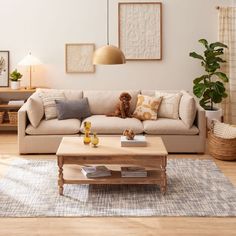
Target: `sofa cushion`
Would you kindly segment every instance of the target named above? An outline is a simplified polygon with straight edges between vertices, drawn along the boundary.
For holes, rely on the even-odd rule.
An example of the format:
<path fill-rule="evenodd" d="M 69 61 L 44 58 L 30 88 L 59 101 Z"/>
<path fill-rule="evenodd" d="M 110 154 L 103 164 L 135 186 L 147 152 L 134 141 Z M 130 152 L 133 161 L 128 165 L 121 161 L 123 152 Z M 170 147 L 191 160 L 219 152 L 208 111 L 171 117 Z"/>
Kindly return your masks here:
<path fill-rule="evenodd" d="M 71 100 L 61 101 L 56 100 L 57 115 L 59 120 L 71 119 L 76 118 L 74 119 L 79 119 L 81 120 L 90 116 L 91 116 L 91 114 L 87 98 L 82 98 L 84 99 L 76 100 Z"/>
<path fill-rule="evenodd" d="M 116 106 L 119 101 L 119 97 L 122 92 L 128 92 L 131 96 L 132 97 L 131 102 L 131 113 L 133 113 L 135 109 L 137 101 L 137 95 L 141 93 L 140 92 L 139 90 L 133 91 L 126 90 L 106 91 L 99 90 L 97 91 L 89 90 L 91 91 L 85 91 L 83 92 L 83 96 L 88 98 L 89 103 L 91 112 L 94 115 L 105 115 L 114 112 Z"/>
<path fill-rule="evenodd" d="M 32 126 L 35 128 L 38 126 L 44 115 L 44 109 L 43 105 L 42 100 L 39 96 L 38 93 L 34 93 L 34 94 L 30 96 L 27 102 L 27 115 Z"/>
<path fill-rule="evenodd" d="M 83 92 L 80 90 L 71 90 L 67 89 L 63 90 L 53 89 L 47 89 L 39 88 L 35 91 L 37 91 L 37 93 L 44 92 L 50 92 L 59 91 L 64 93 L 66 99 L 69 100 L 78 100 L 83 98 Z"/>
<path fill-rule="evenodd" d="M 179 105 L 182 94 L 183 93 L 178 93 L 172 94 L 174 93 L 168 93 L 157 91 L 155 93 L 156 98 L 157 97 L 162 97 L 162 101 L 158 112 L 158 117 L 162 118 L 179 119 Z"/>
<path fill-rule="evenodd" d="M 75 134 L 79 133 L 80 126 L 81 122 L 77 119 L 70 119 L 64 120 L 52 119 L 50 120 L 42 120 L 37 128 L 35 128 L 31 125 L 28 125 L 26 129 L 26 133 L 30 135 L 62 135 Z"/>
<path fill-rule="evenodd" d="M 137 134 L 142 133 L 143 131 L 143 126 L 141 121 L 135 118 L 128 118 L 124 119 L 117 117 L 108 117 L 104 115 L 93 115 L 93 116 L 86 118 L 83 122 L 87 121 L 91 122 L 91 132 L 96 132 L 100 134 L 122 134 L 125 129 L 131 129 Z M 83 124 L 82 123 L 80 130 L 82 132 L 84 132 Z"/>
<path fill-rule="evenodd" d="M 182 120 L 169 119 L 165 118 L 160 118 L 155 121 L 148 120 L 143 122 L 144 130 L 144 132 L 148 134 L 165 135 L 195 135 L 199 133 L 199 131 L 197 127 L 195 126 L 190 127 L 192 128 L 187 128 L 185 124 L 184 124 Z"/>
<path fill-rule="evenodd" d="M 182 120 L 187 127 L 188 128 L 192 127 L 196 115 L 197 107 L 196 109 L 196 104 L 195 100 L 191 95 L 184 91 L 182 91 L 183 96 L 182 97 L 180 101 L 179 110 L 179 115 Z"/>
<path fill-rule="evenodd" d="M 141 95 L 138 95 L 138 99 L 135 111 L 134 112 L 134 117 L 140 120 L 156 120 L 157 118 L 158 109 L 159 109 L 161 103 L 162 97 L 156 98 L 158 97 L 154 97 L 143 95 L 139 94 Z"/>

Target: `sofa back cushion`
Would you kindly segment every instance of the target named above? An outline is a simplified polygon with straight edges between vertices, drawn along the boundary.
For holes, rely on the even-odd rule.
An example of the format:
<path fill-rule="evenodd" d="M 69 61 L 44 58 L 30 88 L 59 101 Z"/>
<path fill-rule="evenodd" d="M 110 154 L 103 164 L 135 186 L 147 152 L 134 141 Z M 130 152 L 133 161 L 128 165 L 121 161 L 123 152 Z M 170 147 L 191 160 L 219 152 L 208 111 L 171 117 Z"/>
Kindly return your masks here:
<path fill-rule="evenodd" d="M 151 96 L 155 96 L 155 94 L 156 92 L 167 93 L 175 94 L 181 92 L 178 90 L 142 90 L 141 93 L 143 95 Z"/>
<path fill-rule="evenodd" d="M 137 101 L 137 97 L 140 92 L 139 90 L 115 90 L 111 91 L 101 90 L 88 90 L 83 92 L 83 96 L 88 98 L 90 109 L 92 114 L 95 115 L 103 115 L 111 113 L 115 111 L 116 106 L 119 101 L 119 97 L 122 92 L 128 92 L 131 96 L 132 97 L 131 102 L 131 113 L 133 113 L 135 109 Z"/>
<path fill-rule="evenodd" d="M 196 101 L 195 100 L 190 94 L 185 91 L 181 91 L 183 95 L 181 98 L 179 108 L 179 115 L 182 120 L 187 127 L 190 128 L 192 127 L 196 114 L 197 109 L 196 105 Z"/>
<path fill-rule="evenodd" d="M 43 89 L 39 88 L 38 90 L 37 88 L 37 92 L 44 92 L 53 91 L 51 92 L 56 91 L 60 91 L 64 93 L 66 100 L 78 100 L 83 98 L 83 92 L 80 90 L 71 90 L 67 89 L 63 90 L 51 89 Z"/>
<path fill-rule="evenodd" d="M 38 93 L 33 93 L 29 98 L 27 102 L 27 115 L 31 124 L 34 128 L 38 127 L 38 126 L 44 115 L 44 109 L 42 99 L 40 98 Z"/>

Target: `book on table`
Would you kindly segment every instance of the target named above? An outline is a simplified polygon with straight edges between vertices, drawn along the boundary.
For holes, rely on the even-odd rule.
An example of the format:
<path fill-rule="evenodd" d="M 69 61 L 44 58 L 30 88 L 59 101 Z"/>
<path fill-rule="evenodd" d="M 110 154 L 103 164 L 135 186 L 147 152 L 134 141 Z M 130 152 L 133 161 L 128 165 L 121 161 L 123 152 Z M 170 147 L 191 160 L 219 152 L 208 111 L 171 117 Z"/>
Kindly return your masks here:
<path fill-rule="evenodd" d="M 147 177 L 147 170 L 145 168 L 141 167 L 121 167 L 121 177 Z"/>
<path fill-rule="evenodd" d="M 25 101 L 23 100 L 10 100 L 8 103 L 8 105 L 21 106 L 23 105 Z"/>
<path fill-rule="evenodd" d="M 120 141 L 121 139 L 121 147 L 143 147 L 147 146 L 147 144 L 146 137 L 142 135 L 135 135 L 134 139 L 133 140 L 129 140 L 125 137 L 127 136 L 121 136 Z"/>
<path fill-rule="evenodd" d="M 81 172 L 88 178 L 93 178 L 104 177 L 111 176 L 111 170 L 110 170 L 105 166 L 85 166 L 81 167 Z"/>

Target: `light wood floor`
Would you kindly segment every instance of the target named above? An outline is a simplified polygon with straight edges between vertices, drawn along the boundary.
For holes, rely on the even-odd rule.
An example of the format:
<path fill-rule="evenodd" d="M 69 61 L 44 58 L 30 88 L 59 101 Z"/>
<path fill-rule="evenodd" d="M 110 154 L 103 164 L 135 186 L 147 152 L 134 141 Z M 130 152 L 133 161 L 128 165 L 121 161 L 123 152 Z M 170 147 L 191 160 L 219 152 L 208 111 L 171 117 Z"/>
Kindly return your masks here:
<path fill-rule="evenodd" d="M 199 236 L 203 235 L 208 236 L 212 235 L 217 236 L 236 236 L 236 218 L 208 218 L 186 217 L 142 217 L 136 218 L 116 217 L 102 218 L 96 217 L 98 218 L 0 218 L 0 236 L 29 236 L 54 235 L 59 236 L 63 235 L 74 236 L 100 235 L 105 236 L 121 235 L 140 236 L 150 236 L 154 235 L 163 236 L 190 236 L 194 235 Z M 51 159 L 56 157 L 52 155 L 37 155 L 19 156 L 17 153 L 17 138 L 15 134 L 0 133 L 0 178 L 3 176 L 6 170 L 4 163 L 9 163 L 15 158 L 38 159 Z M 236 186 L 236 162 L 229 162 L 215 161 L 218 166 L 231 181 Z M 205 155 L 171 155 L 170 158 L 196 158 L 207 159 L 212 157 Z"/>

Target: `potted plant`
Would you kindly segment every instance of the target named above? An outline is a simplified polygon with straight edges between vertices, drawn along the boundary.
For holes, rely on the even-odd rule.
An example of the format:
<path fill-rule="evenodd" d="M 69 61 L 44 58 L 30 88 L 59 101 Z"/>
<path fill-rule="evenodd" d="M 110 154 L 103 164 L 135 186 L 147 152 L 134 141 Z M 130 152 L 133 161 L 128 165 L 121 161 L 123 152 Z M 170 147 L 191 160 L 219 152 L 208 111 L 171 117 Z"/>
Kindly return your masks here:
<path fill-rule="evenodd" d="M 20 79 L 22 78 L 22 74 L 17 71 L 17 69 L 16 69 L 10 74 L 11 84 L 11 88 L 15 90 L 20 89 Z"/>
<path fill-rule="evenodd" d="M 209 44 L 206 39 L 200 39 L 199 42 L 205 47 L 204 54 L 205 55 L 201 55 L 195 52 L 191 52 L 189 56 L 201 60 L 201 66 L 203 66 L 205 70 L 205 74 L 195 79 L 194 80 L 193 92 L 196 97 L 200 99 L 200 106 L 204 108 L 206 112 L 206 116 L 208 119 L 208 126 L 213 118 L 221 121 L 222 114 L 222 110 L 213 105 L 223 102 L 221 101 L 228 96 L 226 92 L 225 83 L 227 83 L 229 80 L 226 74 L 220 71 L 221 67 L 221 64 L 227 62 L 220 57 L 224 54 L 224 50 L 228 46 L 220 42 L 217 42 Z"/>

